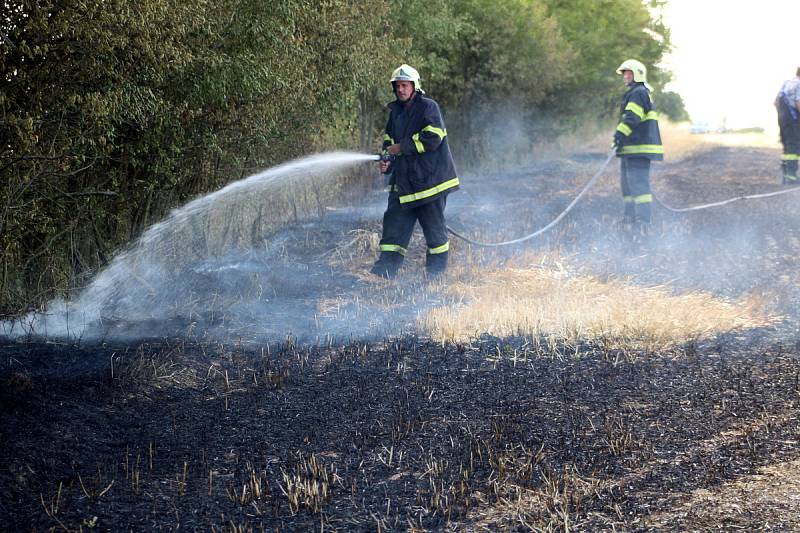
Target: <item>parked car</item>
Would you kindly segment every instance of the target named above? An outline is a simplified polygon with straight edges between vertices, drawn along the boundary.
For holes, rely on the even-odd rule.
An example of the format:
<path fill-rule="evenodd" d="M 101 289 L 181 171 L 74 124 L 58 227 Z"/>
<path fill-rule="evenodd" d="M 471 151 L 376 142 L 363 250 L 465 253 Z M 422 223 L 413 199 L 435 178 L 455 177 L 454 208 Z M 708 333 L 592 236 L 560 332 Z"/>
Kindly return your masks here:
<path fill-rule="evenodd" d="M 708 122 L 697 122 L 692 124 L 690 131 L 691 134 L 703 134 L 712 132 L 712 128 Z"/>

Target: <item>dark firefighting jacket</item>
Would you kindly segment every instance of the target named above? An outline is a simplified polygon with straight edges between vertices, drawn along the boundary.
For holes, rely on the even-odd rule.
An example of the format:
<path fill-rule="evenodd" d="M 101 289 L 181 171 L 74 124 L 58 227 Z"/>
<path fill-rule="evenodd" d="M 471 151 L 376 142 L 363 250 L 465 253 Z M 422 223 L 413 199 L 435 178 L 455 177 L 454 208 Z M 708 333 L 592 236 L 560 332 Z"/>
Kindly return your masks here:
<path fill-rule="evenodd" d="M 616 130 L 624 135 L 623 141 L 617 149 L 617 155 L 621 157 L 643 157 L 652 160 L 663 160 L 664 149 L 662 144 L 658 122 L 658 115 L 654 108 L 650 93 L 643 83 L 634 81 L 622 97 L 620 109 L 621 113 L 621 118 Z"/>
<path fill-rule="evenodd" d="M 416 92 L 411 104 L 407 109 L 399 100 L 389 103 L 390 114 L 384 136 L 383 148 L 399 142 L 401 151 L 390 165 L 391 178 L 389 185 L 391 190 L 398 194 L 400 205 L 406 208 L 422 205 L 431 201 L 441 195 L 458 190 L 459 184 L 454 162 L 448 144 L 447 133 L 438 104 L 433 100 L 424 96 L 421 92 Z"/>
<path fill-rule="evenodd" d="M 779 117 L 784 114 L 796 122 L 800 117 L 800 113 L 797 108 L 795 100 L 798 89 L 797 87 L 800 82 L 800 75 L 783 83 L 777 97 L 775 104 L 778 109 Z"/>

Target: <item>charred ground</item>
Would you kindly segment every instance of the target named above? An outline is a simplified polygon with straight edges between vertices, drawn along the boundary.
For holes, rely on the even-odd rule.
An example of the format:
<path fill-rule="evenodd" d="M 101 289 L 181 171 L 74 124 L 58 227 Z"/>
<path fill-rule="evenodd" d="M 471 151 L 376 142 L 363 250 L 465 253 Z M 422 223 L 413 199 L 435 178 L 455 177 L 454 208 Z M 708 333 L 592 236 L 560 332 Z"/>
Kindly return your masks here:
<path fill-rule="evenodd" d="M 800 460 L 799 433 L 800 366 L 796 328 L 797 276 L 793 269 L 797 253 L 795 195 L 680 216 L 658 211 L 659 229 L 648 243 L 631 243 L 613 228 L 619 201 L 615 187 L 595 192 L 560 231 L 540 246 L 557 246 L 597 275 L 625 276 L 642 283 L 672 283 L 676 291 L 703 289 L 729 298 L 760 291 L 786 319 L 775 328 L 738 332 L 655 352 L 611 348 L 602 342 L 560 343 L 541 338 L 480 338 L 471 342 L 442 344 L 412 337 L 341 345 L 297 345 L 292 339 L 268 346 L 164 338 L 127 344 L 67 344 L 5 341 L 1 347 L 0 376 L 1 521 L 7 530 L 303 530 L 622 529 L 627 530 L 792 529 L 800 527 L 797 479 L 775 473 Z M 773 172 L 778 157 L 774 150 L 719 148 L 659 170 L 653 182 L 666 203 L 696 203 L 778 188 Z M 519 186 L 538 201 L 502 210 L 517 227 L 549 221 L 551 213 L 539 207 L 570 199 L 574 171 L 595 162 L 572 162 L 496 177 L 510 190 Z M 468 227 L 482 212 L 465 199 L 451 220 Z M 475 181 L 472 198 L 484 198 L 498 187 Z"/>

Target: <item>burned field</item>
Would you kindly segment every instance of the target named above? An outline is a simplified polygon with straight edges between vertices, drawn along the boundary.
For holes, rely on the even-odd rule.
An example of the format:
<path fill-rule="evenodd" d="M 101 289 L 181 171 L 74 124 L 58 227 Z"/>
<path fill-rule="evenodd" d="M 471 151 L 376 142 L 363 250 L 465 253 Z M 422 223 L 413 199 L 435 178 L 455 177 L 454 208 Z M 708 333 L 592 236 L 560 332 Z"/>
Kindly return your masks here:
<path fill-rule="evenodd" d="M 443 346 L 410 339 L 381 344 L 308 349 L 286 346 L 268 355 L 221 347 L 145 344 L 136 349 L 4 346 L 3 450 L 4 524 L 9 529 L 149 529 L 290 530 L 461 529 L 536 528 L 620 529 L 732 527 L 785 529 L 800 526 L 792 498 L 741 502 L 741 513 L 720 513 L 715 506 L 692 506 L 692 495 L 701 489 L 710 491 L 774 465 L 798 461 L 800 366 L 793 347 L 749 345 L 734 339 L 718 339 L 714 344 L 682 346 L 670 353 L 643 354 L 607 351 L 600 345 L 549 346 L 522 339 L 483 338 L 468 345 Z"/>
<path fill-rule="evenodd" d="M 681 216 L 658 211 L 659 231 L 649 243 L 630 243 L 612 230 L 618 193 L 609 187 L 599 191 L 542 247 L 558 247 L 580 270 L 648 285 L 669 283 L 676 294 L 700 288 L 725 299 L 758 294 L 777 319 L 770 326 L 739 330 L 654 349 L 598 337 L 581 341 L 526 335 L 446 342 L 411 336 L 384 340 L 302 344 L 289 339 L 267 345 L 175 338 L 122 343 L 79 344 L 5 341 L 0 346 L 0 450 L 1 522 L 7 530 L 406 530 L 624 530 L 797 529 L 800 525 L 799 437 L 800 365 L 796 324 L 798 242 L 789 234 L 799 226 L 791 193 L 776 201 Z M 719 148 L 664 168 L 653 182 L 666 201 L 682 205 L 779 188 L 765 172 L 778 161 L 773 150 Z M 574 188 L 517 174 L 503 177 L 508 186 L 527 184 L 544 205 L 568 198 Z M 550 214 L 531 204 L 529 219 L 508 208 L 517 221 L 534 227 Z M 575 167 L 544 169 L 570 178 Z M 456 210 L 453 222 L 466 224 Z"/>

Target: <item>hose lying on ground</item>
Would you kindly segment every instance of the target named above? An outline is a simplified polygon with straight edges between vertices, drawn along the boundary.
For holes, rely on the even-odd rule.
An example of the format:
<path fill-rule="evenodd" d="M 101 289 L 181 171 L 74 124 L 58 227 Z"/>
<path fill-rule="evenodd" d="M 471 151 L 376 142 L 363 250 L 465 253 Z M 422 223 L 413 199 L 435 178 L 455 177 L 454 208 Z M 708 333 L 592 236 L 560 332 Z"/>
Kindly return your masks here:
<path fill-rule="evenodd" d="M 490 243 L 473 240 L 454 230 L 448 226 L 447 229 L 449 233 L 462 240 L 470 244 L 483 247 L 500 247 L 520 243 L 526 241 L 542 234 L 553 227 L 561 221 L 573 208 L 582 197 L 594 184 L 602 174 L 616 153 L 613 149 L 601 167 L 587 183 L 569 205 L 555 219 L 545 226 L 530 234 L 516 239 L 500 242 Z"/>
<path fill-rule="evenodd" d="M 473 240 L 447 226 L 447 231 L 456 237 L 470 244 L 483 247 L 498 247 L 521 243 L 538 236 L 542 234 L 558 224 L 600 177 L 616 153 L 615 148 L 608 156 L 604 163 L 573 200 L 555 219 L 545 226 L 532 233 L 516 239 L 492 243 Z M 681 208 L 672 207 L 666 204 L 652 191 L 653 199 L 663 208 L 674 213 L 682 213 L 701 210 L 724 205 L 742 200 L 767 198 L 800 191 L 800 186 L 794 188 L 764 193 L 739 196 L 721 201 Z"/>
<path fill-rule="evenodd" d="M 653 198 L 660 206 L 669 211 L 677 213 L 681 213 L 705 209 L 712 207 L 716 207 L 735 202 L 740 200 L 765 198 L 800 191 L 800 187 L 796 187 L 789 189 L 775 191 L 768 193 L 753 194 L 736 197 L 721 201 L 681 208 L 675 208 L 666 204 L 653 192 Z"/>

